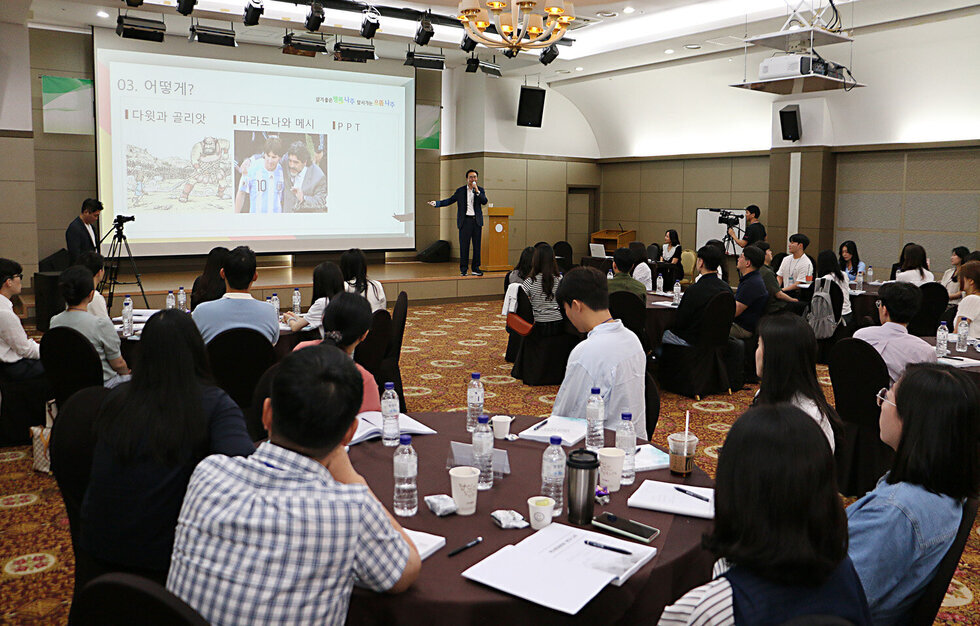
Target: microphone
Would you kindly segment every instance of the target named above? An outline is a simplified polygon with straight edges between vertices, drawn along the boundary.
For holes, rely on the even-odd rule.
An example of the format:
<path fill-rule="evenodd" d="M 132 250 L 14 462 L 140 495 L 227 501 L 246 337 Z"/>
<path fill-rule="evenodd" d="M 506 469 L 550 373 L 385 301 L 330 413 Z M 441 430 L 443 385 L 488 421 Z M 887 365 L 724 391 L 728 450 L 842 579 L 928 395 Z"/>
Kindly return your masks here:
<path fill-rule="evenodd" d="M 624 230 L 621 223 L 618 223 L 621 232 L 625 232 L 625 228 Z"/>

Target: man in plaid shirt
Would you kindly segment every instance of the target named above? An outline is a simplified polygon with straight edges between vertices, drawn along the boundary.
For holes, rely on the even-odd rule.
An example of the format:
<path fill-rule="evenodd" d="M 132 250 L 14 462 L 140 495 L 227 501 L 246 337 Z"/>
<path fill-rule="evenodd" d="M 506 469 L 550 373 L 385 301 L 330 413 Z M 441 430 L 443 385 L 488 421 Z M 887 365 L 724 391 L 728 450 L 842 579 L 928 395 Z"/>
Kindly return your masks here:
<path fill-rule="evenodd" d="M 249 457 L 209 456 L 195 468 L 180 512 L 167 588 L 200 612 L 212 624 L 343 624 L 347 614 L 353 583 L 377 591 L 404 592 L 417 578 L 422 563 L 414 544 L 370 490 L 364 478 L 355 471 L 344 448 L 356 430 L 356 413 L 362 400 L 362 378 L 351 359 L 336 347 L 314 346 L 290 354 L 282 362 L 273 382 L 272 397 L 264 403 L 262 420 L 271 437 Z"/>

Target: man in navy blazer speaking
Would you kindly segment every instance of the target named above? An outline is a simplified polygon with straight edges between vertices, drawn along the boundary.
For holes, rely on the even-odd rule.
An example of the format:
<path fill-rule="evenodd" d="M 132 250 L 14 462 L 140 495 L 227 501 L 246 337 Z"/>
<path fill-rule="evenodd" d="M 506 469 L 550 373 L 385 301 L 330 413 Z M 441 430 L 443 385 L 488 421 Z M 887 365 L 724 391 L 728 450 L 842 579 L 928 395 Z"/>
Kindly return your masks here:
<path fill-rule="evenodd" d="M 465 276 L 467 272 L 467 264 L 471 240 L 473 245 L 472 272 L 474 276 L 482 276 L 484 272 L 480 271 L 480 259 L 483 219 L 482 205 L 487 204 L 488 200 L 484 189 L 477 185 L 478 171 L 470 169 L 466 174 L 467 185 L 458 188 L 450 198 L 437 201 L 428 201 L 431 206 L 440 207 L 447 206 L 454 202 L 457 204 L 457 226 L 459 230 L 460 250 L 460 267 L 461 275 Z"/>

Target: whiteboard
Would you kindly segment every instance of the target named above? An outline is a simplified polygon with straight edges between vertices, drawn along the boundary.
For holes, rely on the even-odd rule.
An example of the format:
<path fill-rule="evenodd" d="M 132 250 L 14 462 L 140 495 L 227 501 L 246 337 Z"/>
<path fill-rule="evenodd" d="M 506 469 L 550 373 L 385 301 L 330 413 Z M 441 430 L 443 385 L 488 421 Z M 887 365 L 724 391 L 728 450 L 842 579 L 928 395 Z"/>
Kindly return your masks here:
<path fill-rule="evenodd" d="M 696 226 L 696 249 L 703 247 L 708 240 L 715 239 L 722 241 L 727 233 L 727 226 L 718 222 L 720 213 L 713 211 L 709 208 L 698 208 Z M 744 208 L 733 209 L 727 209 L 740 215 L 738 227 L 742 229 L 740 238 L 744 238 L 744 231 L 746 224 Z M 735 255 L 741 254 L 741 246 L 734 242 Z M 736 228 L 736 234 L 741 232 Z"/>

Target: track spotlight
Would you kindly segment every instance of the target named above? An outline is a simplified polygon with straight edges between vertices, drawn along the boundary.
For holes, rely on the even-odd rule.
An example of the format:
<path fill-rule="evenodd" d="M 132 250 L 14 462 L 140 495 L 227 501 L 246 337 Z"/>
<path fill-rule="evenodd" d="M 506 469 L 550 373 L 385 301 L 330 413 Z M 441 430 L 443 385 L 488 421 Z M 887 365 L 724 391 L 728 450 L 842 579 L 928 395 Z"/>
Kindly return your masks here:
<path fill-rule="evenodd" d="M 404 65 L 411 66 L 422 69 L 444 70 L 445 57 L 440 54 L 430 54 L 408 51 Z"/>
<path fill-rule="evenodd" d="M 465 52 L 472 52 L 477 46 L 477 42 L 464 33 L 459 48 Z"/>
<path fill-rule="evenodd" d="M 360 29 L 360 35 L 366 39 L 370 39 L 374 37 L 380 25 L 380 15 L 378 11 L 372 7 L 364 10 L 364 15 Z"/>
<path fill-rule="evenodd" d="M 373 44 L 355 44 L 339 42 L 334 45 L 334 60 L 338 61 L 355 62 L 363 63 L 369 60 L 375 59 L 375 50 Z"/>
<path fill-rule="evenodd" d="M 234 29 L 227 29 L 203 26 L 199 24 L 195 24 L 190 27 L 190 32 L 189 41 L 197 41 L 201 43 L 237 47 Z"/>
<path fill-rule="evenodd" d="M 298 35 L 291 33 L 287 33 L 283 39 L 283 53 L 311 57 L 315 56 L 318 52 L 327 54 L 328 50 L 325 40 L 321 37 L 314 37 Z"/>
<path fill-rule="evenodd" d="M 322 4 L 318 2 L 313 2 L 310 8 L 310 11 L 305 21 L 305 26 L 308 31 L 315 32 L 319 29 L 325 19 L 324 10 Z"/>
<path fill-rule="evenodd" d="M 539 57 L 540 62 L 544 65 L 547 65 L 554 61 L 559 55 L 559 51 L 557 44 L 553 44 L 547 48 L 543 50 Z"/>
<path fill-rule="evenodd" d="M 506 48 L 508 49 L 503 50 L 502 54 L 506 57 L 511 59 L 516 58 L 519 53 L 519 50 L 511 48 Z"/>
<path fill-rule="evenodd" d="M 197 0 L 177 0 L 177 12 L 185 16 L 189 16 L 194 10 L 194 6 L 197 4 Z"/>
<path fill-rule="evenodd" d="M 129 38 L 147 41 L 162 42 L 166 31 L 165 25 L 163 21 L 152 20 L 141 18 L 132 17 L 125 15 L 119 15 L 117 19 L 117 26 L 115 30 L 116 34 L 124 38 Z"/>
<path fill-rule="evenodd" d="M 248 0 L 245 6 L 243 18 L 244 24 L 247 26 L 254 26 L 258 24 L 260 17 L 264 12 L 263 0 Z"/>
<path fill-rule="evenodd" d="M 476 57 L 471 57 L 466 60 L 466 67 L 465 72 L 470 73 L 476 73 L 480 66 L 480 60 Z"/>
<path fill-rule="evenodd" d="M 416 33 L 414 37 L 415 43 L 421 46 L 427 45 L 435 32 L 428 14 L 424 14 L 421 19 Z"/>
<path fill-rule="evenodd" d="M 494 63 L 482 61 L 477 56 L 472 56 L 466 60 L 466 67 L 465 72 L 470 73 L 475 73 L 479 70 L 486 74 L 496 77 L 502 77 L 500 66 Z"/>

